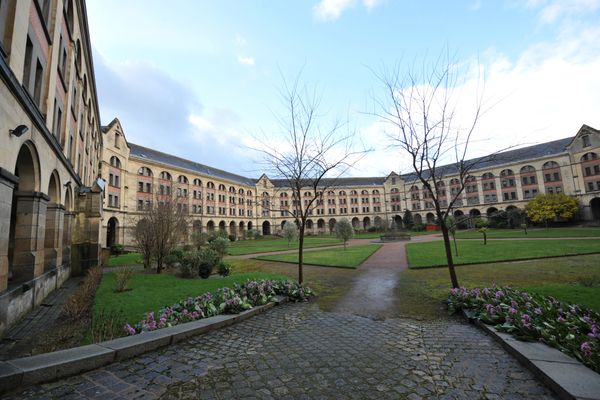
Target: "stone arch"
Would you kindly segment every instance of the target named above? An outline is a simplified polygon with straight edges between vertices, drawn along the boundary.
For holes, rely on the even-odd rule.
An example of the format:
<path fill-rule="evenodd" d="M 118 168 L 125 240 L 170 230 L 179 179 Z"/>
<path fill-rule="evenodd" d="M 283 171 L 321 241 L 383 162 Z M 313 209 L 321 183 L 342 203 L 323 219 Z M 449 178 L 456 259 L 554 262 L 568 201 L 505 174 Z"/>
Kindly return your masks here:
<path fill-rule="evenodd" d="M 381 217 L 377 216 L 375 216 L 374 221 L 374 225 L 379 229 L 385 229 L 385 227 L 383 225 L 383 221 Z"/>
<path fill-rule="evenodd" d="M 115 217 L 111 217 L 108 221 L 107 225 L 106 246 L 108 248 L 115 244 L 119 244 L 119 233 L 118 235 L 119 227 L 119 220 Z"/>
<path fill-rule="evenodd" d="M 306 229 L 312 230 L 314 227 L 314 225 L 312 219 L 307 219 L 306 224 Z"/>
<path fill-rule="evenodd" d="M 214 221 L 210 220 L 207 223 L 207 231 L 210 232 L 214 232 L 215 230 L 215 225 Z"/>
<path fill-rule="evenodd" d="M 280 226 L 283 231 L 285 224 L 287 221 L 286 222 L 285 220 L 281 222 Z"/>
<path fill-rule="evenodd" d="M 18 190 L 21 191 L 40 191 L 40 169 L 39 160 L 36 149 L 33 143 L 27 140 L 21 147 L 19 151 L 15 167 L 15 175 L 19 177 Z"/>
<path fill-rule="evenodd" d="M 435 215 L 432 213 L 430 212 L 426 214 L 426 220 L 428 224 L 434 224 L 435 222 Z"/>
<path fill-rule="evenodd" d="M 351 222 L 353 227 L 355 230 L 359 228 L 360 226 L 360 221 L 357 217 L 353 217 Z"/>
<path fill-rule="evenodd" d="M 418 225 L 422 224 L 422 216 L 419 214 L 415 214 L 414 217 L 414 223 L 416 224 L 420 224 Z"/>
<path fill-rule="evenodd" d="M 335 227 L 337 222 L 335 218 L 330 218 L 328 222 L 328 227 L 331 235 L 335 229 Z"/>
<path fill-rule="evenodd" d="M 498 209 L 495 207 L 490 207 L 486 210 L 486 214 L 488 218 L 493 217 L 497 212 L 498 214 Z"/>
<path fill-rule="evenodd" d="M 369 229 L 371 225 L 371 221 L 369 217 L 364 217 L 363 220 L 363 228 L 364 230 L 368 230 Z"/>
<path fill-rule="evenodd" d="M 395 215 L 393 218 L 394 229 L 398 229 L 402 228 L 403 224 L 403 221 L 401 216 L 399 215 Z M 378 218 L 379 218 L 380 221 L 381 219 L 380 217 L 375 217 L 375 224 L 378 225 Z"/>
<path fill-rule="evenodd" d="M 600 198 L 596 197 L 591 200 L 590 203 L 591 212 L 593 220 L 598 221 L 600 221 Z"/>
<path fill-rule="evenodd" d="M 247 227 L 248 231 L 252 230 L 253 226 L 252 222 L 250 220 L 247 225 Z"/>
<path fill-rule="evenodd" d="M 61 192 L 60 187 L 60 179 L 57 171 L 55 169 L 50 176 L 48 188 L 48 192 L 47 193 L 51 203 L 61 204 L 60 194 Z"/>
<path fill-rule="evenodd" d="M 262 232 L 263 236 L 266 236 L 271 234 L 271 225 L 269 221 L 264 221 L 262 224 Z"/>
<path fill-rule="evenodd" d="M 62 261 L 62 244 L 64 209 L 61 204 L 61 200 L 60 179 L 56 170 L 53 170 L 50 176 L 47 191 L 49 202 L 46 207 L 44 242 L 44 267 L 45 271 L 55 269 Z"/>
<path fill-rule="evenodd" d="M 226 231 L 226 222 L 222 220 L 221 222 L 220 220 L 218 227 L 220 232 L 221 231 Z"/>
<path fill-rule="evenodd" d="M 462 210 L 456 210 L 452 213 L 455 219 L 456 227 L 459 229 L 465 229 L 469 227 L 469 223 L 468 218 L 467 218 Z"/>
<path fill-rule="evenodd" d="M 235 222 L 233 221 L 231 221 L 229 225 L 229 234 L 232 236 L 237 236 L 237 227 Z"/>
<path fill-rule="evenodd" d="M 197 233 L 201 233 L 202 231 L 202 222 L 199 220 L 194 220 L 193 222 L 192 229 L 193 227 L 193 232 Z"/>
<path fill-rule="evenodd" d="M 324 219 L 320 218 L 322 219 L 318 219 L 317 224 L 317 229 L 320 230 L 325 229 L 325 223 Z"/>
<path fill-rule="evenodd" d="M 239 231 L 238 231 L 240 234 L 241 235 L 245 229 L 245 223 L 242 221 L 240 221 L 238 225 L 239 225 Z"/>

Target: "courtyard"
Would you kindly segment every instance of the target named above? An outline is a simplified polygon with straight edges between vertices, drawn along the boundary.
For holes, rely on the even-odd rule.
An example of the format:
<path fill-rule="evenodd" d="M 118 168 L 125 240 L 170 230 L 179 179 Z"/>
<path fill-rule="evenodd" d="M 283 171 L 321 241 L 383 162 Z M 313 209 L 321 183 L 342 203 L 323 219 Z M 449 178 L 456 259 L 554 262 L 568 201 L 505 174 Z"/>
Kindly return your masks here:
<path fill-rule="evenodd" d="M 355 268 L 305 265 L 305 280 L 319 295 L 309 303 L 286 304 L 238 324 L 124 361 L 76 376 L 6 394 L 3 398 L 305 398 L 554 398 L 554 394 L 487 335 L 461 318 L 449 316 L 442 302 L 447 296 L 449 286 L 446 268 L 413 268 L 408 262 L 405 242 L 382 244 Z M 588 254 L 544 259 L 459 266 L 457 270 L 461 284 L 470 287 L 488 286 L 493 283 L 519 286 L 524 290 L 536 291 L 598 310 L 600 306 L 600 254 Z M 295 278 L 298 266 L 283 260 L 270 262 L 256 257 L 274 246 L 270 242 L 260 246 L 254 242 L 257 253 L 228 256 L 234 271 L 225 285 L 248 278 Z M 177 293 L 165 294 L 157 300 L 143 301 L 157 287 L 139 284 L 132 291 L 117 295 L 110 290 L 109 297 L 141 295 L 140 303 L 129 309 L 128 321 L 149 310 L 173 301 Z M 439 234 L 416 235 L 409 246 L 441 245 Z M 315 257 L 337 251 L 342 258 L 344 249 L 335 244 L 324 249 L 307 249 L 306 254 Z M 164 274 L 146 276 L 168 281 L 165 287 L 177 288 L 179 278 Z M 348 249 L 365 247 L 372 239 L 351 239 Z M 194 296 L 193 280 L 182 280 L 190 288 L 180 291 Z M 220 283 L 212 277 L 204 290 L 214 290 Z M 114 273 L 108 272 L 103 280 L 112 287 Z M 295 250 L 277 250 L 274 255 L 285 256 Z M 119 301 L 105 304 L 118 310 Z M 121 297 L 121 305 L 132 302 Z M 566 232 L 568 238 L 579 234 Z M 496 243 L 509 243 L 498 238 Z"/>

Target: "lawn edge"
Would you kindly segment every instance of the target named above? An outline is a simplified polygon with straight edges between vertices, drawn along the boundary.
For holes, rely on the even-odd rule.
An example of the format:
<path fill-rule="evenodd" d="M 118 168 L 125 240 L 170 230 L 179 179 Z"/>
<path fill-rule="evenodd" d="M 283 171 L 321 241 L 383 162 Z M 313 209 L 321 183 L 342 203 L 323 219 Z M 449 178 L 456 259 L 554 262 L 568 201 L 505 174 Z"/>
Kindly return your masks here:
<path fill-rule="evenodd" d="M 11 390 L 25 387 L 30 385 L 52 381 L 95 369 L 110 364 L 140 355 L 181 341 L 193 336 L 207 333 L 245 320 L 268 310 L 275 306 L 288 302 L 285 298 L 278 295 L 274 301 L 237 314 L 219 315 L 166 328 L 111 340 L 33 356 L 4 361 L 0 361 L 0 393 L 5 393 Z"/>
<path fill-rule="evenodd" d="M 581 255 L 589 255 L 600 254 L 600 251 L 594 251 L 596 252 L 582 253 L 574 253 L 562 255 L 546 256 L 530 258 L 522 258 L 508 259 L 488 261 L 482 261 L 462 263 L 455 263 L 454 266 L 464 266 L 484 264 L 489 264 L 510 262 L 514 262 L 536 260 L 541 260 L 545 259 L 558 258 L 571 257 Z M 409 266 L 408 268 L 412 270 L 426 269 L 445 268 L 447 267 L 447 264 L 439 264 L 424 266 L 411 266 L 408 261 Z M 407 256 L 407 262 L 408 260 L 408 254 Z"/>
<path fill-rule="evenodd" d="M 357 269 L 358 267 L 345 266 L 333 265 L 315 264 L 311 264 L 304 262 L 303 265 L 306 266 L 312 266 L 328 268 L 349 269 Z M 293 264 L 297 265 L 299 263 L 295 261 L 268 260 L 258 257 L 254 257 L 250 259 L 256 260 L 276 263 L 280 263 Z"/>

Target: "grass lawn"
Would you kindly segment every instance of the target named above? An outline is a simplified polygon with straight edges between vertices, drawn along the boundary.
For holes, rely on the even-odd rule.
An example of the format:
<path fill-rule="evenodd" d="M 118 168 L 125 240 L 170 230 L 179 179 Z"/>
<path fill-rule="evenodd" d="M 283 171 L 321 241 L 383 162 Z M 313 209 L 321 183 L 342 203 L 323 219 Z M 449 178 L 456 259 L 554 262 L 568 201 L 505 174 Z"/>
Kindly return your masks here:
<path fill-rule="evenodd" d="M 508 285 L 530 291 L 553 296 L 563 301 L 578 303 L 600 312 L 600 262 L 600 254 L 582 256 L 479 265 L 475 266 L 460 266 L 456 268 L 459 284 L 468 287 L 489 287 L 495 283 L 499 285 Z M 402 314 L 415 317 L 434 318 L 448 314 L 441 302 L 447 297 L 450 284 L 449 272 L 445 267 L 437 269 L 409 269 L 401 272 L 397 293 L 399 298 L 398 305 Z M 588 287 L 590 281 L 596 286 Z"/>
<path fill-rule="evenodd" d="M 337 249 L 333 249 L 305 252 L 304 255 L 304 262 L 308 264 L 331 267 L 356 268 L 377 250 L 382 246 L 378 244 L 366 244 L 368 245 L 351 246 L 344 250 L 343 248 Z M 291 263 L 298 263 L 298 253 L 291 253 L 289 254 L 283 254 L 271 255 L 256 257 L 260 260 L 277 261 Z"/>
<path fill-rule="evenodd" d="M 231 286 L 235 283 L 242 283 L 249 279 L 277 279 L 288 278 L 278 274 L 273 274 L 261 272 L 234 274 L 224 278 L 218 276 L 214 276 L 208 279 L 183 279 L 167 273 L 159 274 L 148 274 L 144 273 L 134 274 L 129 285 L 132 290 L 120 293 L 115 293 L 115 273 L 109 273 L 104 275 L 96 295 L 93 312 L 97 314 L 102 308 L 106 311 L 121 311 L 129 323 L 136 323 L 149 311 L 157 311 L 161 308 L 191 296 L 197 296 L 206 292 L 212 292 L 221 287 Z"/>
<path fill-rule="evenodd" d="M 231 255 L 239 255 L 268 252 L 292 250 L 298 247 L 298 241 L 292 241 L 288 247 L 288 240 L 282 238 L 276 239 L 263 239 L 238 241 L 231 243 L 228 252 Z M 342 244 L 342 241 L 334 237 L 305 237 L 304 242 L 305 248 L 310 248 L 337 245 Z"/>
<path fill-rule="evenodd" d="M 540 240 L 514 241 L 504 240 L 502 241 L 488 241 L 487 245 L 483 245 L 483 241 L 457 241 L 459 257 L 454 256 L 455 264 L 473 264 L 485 262 L 531 259 L 552 256 L 560 256 L 595 253 L 600 251 L 600 241 L 592 240 L 565 240 L 561 241 L 547 240 Z M 407 251 L 410 268 L 416 268 L 446 265 L 445 254 L 442 240 L 432 242 L 407 244 Z"/>
<path fill-rule="evenodd" d="M 143 260 L 141 254 L 137 252 L 131 252 L 133 253 L 128 253 L 117 256 L 109 256 L 107 267 L 125 266 L 143 264 Z"/>
<path fill-rule="evenodd" d="M 488 238 L 546 238 L 569 237 L 600 237 L 600 228 L 551 228 L 547 229 L 541 228 L 537 228 L 533 229 L 527 229 L 527 236 L 522 229 L 489 229 L 487 233 Z M 457 232 L 456 238 L 472 239 L 475 238 L 482 238 L 482 234 L 476 230 L 462 230 Z"/>

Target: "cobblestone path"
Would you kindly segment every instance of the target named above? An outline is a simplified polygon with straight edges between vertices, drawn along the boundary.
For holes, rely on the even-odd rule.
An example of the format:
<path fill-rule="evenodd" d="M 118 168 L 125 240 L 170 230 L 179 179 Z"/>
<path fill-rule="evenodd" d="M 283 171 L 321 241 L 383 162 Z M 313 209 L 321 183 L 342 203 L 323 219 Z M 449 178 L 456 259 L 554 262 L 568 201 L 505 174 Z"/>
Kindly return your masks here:
<path fill-rule="evenodd" d="M 419 322 L 406 319 L 375 320 L 345 313 L 329 313 L 320 311 L 316 304 L 289 304 L 225 329 L 194 338 L 182 343 L 78 376 L 12 393 L 4 398 L 34 399 L 128 398 L 201 399 L 403 399 L 542 399 L 555 398 L 534 377 L 481 331 L 459 319 Z"/>

